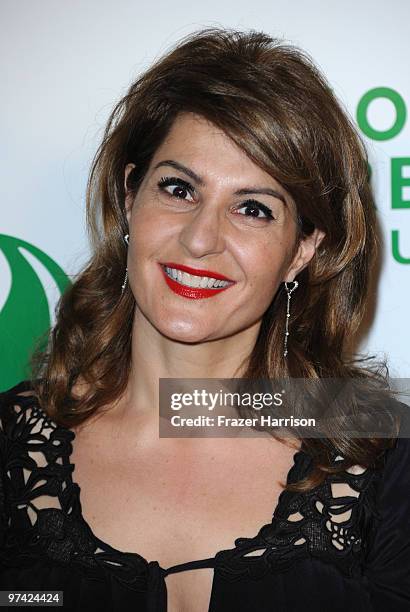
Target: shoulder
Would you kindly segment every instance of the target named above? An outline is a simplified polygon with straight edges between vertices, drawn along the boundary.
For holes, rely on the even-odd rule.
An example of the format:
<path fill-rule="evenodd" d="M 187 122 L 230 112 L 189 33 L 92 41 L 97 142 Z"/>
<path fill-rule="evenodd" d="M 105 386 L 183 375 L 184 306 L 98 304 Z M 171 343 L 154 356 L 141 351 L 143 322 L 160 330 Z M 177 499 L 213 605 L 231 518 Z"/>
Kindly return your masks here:
<path fill-rule="evenodd" d="M 397 402 L 397 409 L 400 413 L 400 426 L 398 434 L 391 448 L 384 451 L 382 469 L 380 488 L 380 505 L 387 511 L 391 508 L 402 508 L 406 505 L 409 509 L 408 524 L 410 529 L 410 406 L 401 402 Z"/>
<path fill-rule="evenodd" d="M 380 559 L 385 548 L 385 543 L 389 541 L 391 550 L 401 550 L 405 541 L 408 550 L 407 567 L 410 563 L 410 407 L 398 401 L 397 410 L 401 412 L 400 426 L 397 437 L 395 438 L 392 446 L 384 451 L 381 460 L 376 499 L 376 504 L 372 534 L 373 545 L 369 560 Z"/>
<path fill-rule="evenodd" d="M 21 490 L 27 492 L 27 471 L 32 472 L 41 466 L 52 465 L 57 474 L 70 468 L 69 461 L 72 450 L 71 442 L 75 436 L 74 432 L 55 423 L 40 406 L 38 399 L 29 381 L 23 381 L 6 391 L 0 393 L 0 457 L 1 475 L 10 474 L 10 478 L 14 481 L 14 494 Z M 20 471 L 24 469 L 25 475 Z"/>
<path fill-rule="evenodd" d="M 23 380 L 13 387 L 0 393 L 0 434 L 2 441 L 15 442 L 24 440 L 32 436 L 37 432 L 41 432 L 47 428 L 50 430 L 56 427 L 39 405 L 37 397 L 29 380 Z"/>
<path fill-rule="evenodd" d="M 363 571 L 364 577 L 367 582 L 371 600 L 375 611 L 391 609 L 398 610 L 410 610 L 410 407 L 403 403 L 399 408 L 402 413 L 400 430 L 393 446 L 384 452 L 377 502 L 377 510 L 373 528 L 369 536 Z"/>
<path fill-rule="evenodd" d="M 410 406 L 405 403 L 394 400 L 394 413 L 400 416 L 400 421 L 398 433 L 391 447 L 385 450 L 383 457 L 383 466 L 384 478 L 391 476 L 395 473 L 404 469 L 409 466 L 410 456 Z M 410 473 L 409 478 L 410 481 Z"/>
<path fill-rule="evenodd" d="M 35 398 L 35 394 L 33 390 L 33 386 L 30 380 L 24 380 L 7 390 L 0 392 L 0 406 L 3 410 L 5 405 L 9 404 L 14 401 L 18 402 L 21 399 L 28 397 Z"/>
<path fill-rule="evenodd" d="M 20 414 L 36 404 L 36 398 L 29 380 L 25 380 L 5 391 L 0 392 L 0 425 L 3 432 L 6 430 L 8 425 L 17 420 Z"/>

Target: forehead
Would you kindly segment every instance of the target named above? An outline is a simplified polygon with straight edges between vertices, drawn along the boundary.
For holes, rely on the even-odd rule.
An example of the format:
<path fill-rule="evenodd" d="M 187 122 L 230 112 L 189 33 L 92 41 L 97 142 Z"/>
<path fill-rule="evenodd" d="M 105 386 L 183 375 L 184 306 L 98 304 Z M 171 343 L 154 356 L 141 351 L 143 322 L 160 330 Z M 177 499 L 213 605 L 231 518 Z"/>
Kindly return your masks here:
<path fill-rule="evenodd" d="M 280 183 L 252 160 L 248 156 L 223 130 L 200 115 L 186 112 L 177 115 L 164 141 L 158 148 L 151 162 L 152 169 L 161 161 L 171 159 L 188 167 L 199 176 L 203 177 L 205 183 L 215 181 L 220 185 L 224 184 L 228 186 L 245 187 L 251 185 L 269 187 L 281 192 L 287 199 L 291 200 L 289 193 L 282 187 Z"/>

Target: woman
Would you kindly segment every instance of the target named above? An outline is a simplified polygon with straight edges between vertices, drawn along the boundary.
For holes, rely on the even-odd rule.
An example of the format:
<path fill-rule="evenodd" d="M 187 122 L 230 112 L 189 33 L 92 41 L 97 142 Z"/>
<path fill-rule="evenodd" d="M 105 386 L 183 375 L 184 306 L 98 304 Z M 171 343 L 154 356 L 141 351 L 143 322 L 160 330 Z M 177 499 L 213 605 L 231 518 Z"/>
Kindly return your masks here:
<path fill-rule="evenodd" d="M 370 270 L 376 254 L 375 213 L 367 179 L 366 155 L 356 132 L 323 77 L 305 54 L 262 33 L 208 28 L 190 35 L 140 77 L 113 111 L 91 171 L 88 189 L 88 218 L 94 250 L 89 264 L 62 298 L 49 348 L 30 381 L 26 381 L 1 396 L 2 517 L 1 590 L 62 590 L 65 609 L 176 612 L 410 609 L 410 509 L 409 442 L 401 437 L 349 439 L 337 430 L 330 439 L 308 439 L 290 445 L 272 434 L 255 438 L 158 438 L 159 378 L 358 378 L 374 390 L 368 409 L 395 399 L 377 383 L 381 375 L 355 363 L 348 345 L 364 314 Z M 225 281 L 218 288 L 213 285 L 219 273 Z"/>

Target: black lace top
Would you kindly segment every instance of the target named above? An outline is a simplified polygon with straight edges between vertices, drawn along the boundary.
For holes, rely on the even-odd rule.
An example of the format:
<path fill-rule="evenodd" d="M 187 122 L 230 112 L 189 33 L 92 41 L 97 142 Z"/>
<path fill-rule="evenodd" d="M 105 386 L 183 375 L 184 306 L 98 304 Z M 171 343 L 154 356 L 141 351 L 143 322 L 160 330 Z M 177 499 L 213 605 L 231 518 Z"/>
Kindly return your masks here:
<path fill-rule="evenodd" d="M 74 466 L 70 461 L 74 432 L 52 422 L 39 406 L 34 396 L 17 395 L 30 389 L 25 382 L 0 395 L 0 590 L 61 590 L 64 595 L 64 610 L 80 612 L 104 611 L 163 612 L 167 610 L 166 575 L 200 567 L 213 568 L 213 582 L 208 612 L 331 612 L 410 611 L 410 439 L 398 437 L 395 447 L 385 452 L 381 469 L 356 466 L 338 475 L 328 476 L 326 482 L 307 493 L 282 492 L 270 523 L 263 525 L 254 538 L 238 538 L 233 549 L 219 551 L 215 557 L 164 568 L 156 561 L 148 561 L 138 554 L 117 551 L 96 537 L 82 516 L 78 485 L 72 480 Z M 287 477 L 288 483 L 295 481 L 311 469 L 311 459 L 302 447 L 294 456 L 294 463 Z M 46 495 L 49 503 L 38 508 L 38 500 Z M 333 462 L 343 460 L 341 456 L 334 453 Z"/>

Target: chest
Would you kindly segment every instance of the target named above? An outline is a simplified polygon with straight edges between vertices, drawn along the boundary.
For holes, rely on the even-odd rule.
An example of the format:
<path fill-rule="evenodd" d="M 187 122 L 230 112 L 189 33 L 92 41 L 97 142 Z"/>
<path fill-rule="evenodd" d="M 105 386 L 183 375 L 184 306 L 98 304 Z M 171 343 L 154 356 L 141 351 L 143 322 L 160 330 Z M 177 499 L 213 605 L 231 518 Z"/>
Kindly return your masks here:
<path fill-rule="evenodd" d="M 129 447 L 113 442 L 109 445 L 77 435 L 74 441 L 71 460 L 75 465 L 73 479 L 81 488 L 80 496 L 83 516 L 95 535 L 118 550 L 138 553 L 149 561 L 155 560 L 165 569 L 185 562 L 214 557 L 218 551 L 233 548 L 237 537 L 254 537 L 262 525 L 270 522 L 288 472 L 292 464 L 295 450 L 270 439 L 224 440 L 195 440 L 179 445 L 162 438 L 155 447 Z M 211 593 L 213 570 L 209 568 L 196 569 L 170 574 L 166 577 L 169 612 L 207 612 Z"/>

